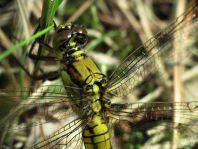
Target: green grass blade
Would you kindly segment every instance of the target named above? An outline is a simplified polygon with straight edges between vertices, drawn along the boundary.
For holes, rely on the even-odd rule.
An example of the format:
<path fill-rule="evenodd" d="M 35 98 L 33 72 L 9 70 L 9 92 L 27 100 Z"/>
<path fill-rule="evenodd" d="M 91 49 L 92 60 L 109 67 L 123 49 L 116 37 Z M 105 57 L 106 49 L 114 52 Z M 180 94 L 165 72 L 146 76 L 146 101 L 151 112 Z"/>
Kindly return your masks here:
<path fill-rule="evenodd" d="M 57 10 L 62 1 L 63 0 L 44 0 L 43 2 L 43 6 L 42 10 L 41 19 L 39 23 L 39 28 L 40 30 L 49 26 L 53 24 L 54 17 Z M 37 73 L 39 70 L 41 63 L 41 61 L 36 61 L 35 64 L 34 68 L 33 75 L 37 75 Z M 49 42 L 48 33 L 41 37 L 41 38 L 44 42 L 48 43 Z M 45 50 L 41 48 L 38 52 L 38 56 L 43 55 L 45 55 Z M 30 84 L 33 84 L 33 80 L 32 83 Z"/>
<path fill-rule="evenodd" d="M 57 10 L 59 6 L 62 2 L 64 0 L 44 0 L 43 4 L 41 21 L 40 24 L 41 22 L 41 28 L 47 28 L 45 27 L 49 26 L 53 24 L 54 17 Z"/>
<path fill-rule="evenodd" d="M 8 49 L 4 52 L 1 54 L 0 55 L 0 61 L 1 61 L 6 58 L 14 52 L 21 48 L 21 47 L 26 46 L 36 39 L 37 38 L 45 34 L 50 31 L 53 27 L 53 25 L 50 26 L 40 31 L 26 39 L 17 44 L 13 47 L 9 49 Z"/>

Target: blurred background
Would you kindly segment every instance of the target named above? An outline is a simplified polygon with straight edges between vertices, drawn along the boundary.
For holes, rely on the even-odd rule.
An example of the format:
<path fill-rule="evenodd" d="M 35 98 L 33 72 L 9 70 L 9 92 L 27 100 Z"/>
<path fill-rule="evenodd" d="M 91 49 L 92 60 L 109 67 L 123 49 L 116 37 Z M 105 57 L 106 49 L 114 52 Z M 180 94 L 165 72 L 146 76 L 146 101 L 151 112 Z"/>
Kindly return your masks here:
<path fill-rule="evenodd" d="M 83 25 L 87 28 L 89 41 L 85 48 L 88 54 L 92 57 L 104 74 L 108 76 L 111 74 L 124 58 L 158 32 L 163 29 L 174 20 L 178 16 L 187 10 L 187 8 L 192 7 L 196 0 L 82 0 L 74 1 L 64 0 L 56 12 L 54 20 L 57 25 L 66 22 L 75 22 Z M 175 51 L 167 50 L 158 60 L 159 65 L 162 65 L 162 69 L 149 73 L 145 79 L 138 83 L 131 93 L 122 99 L 115 99 L 116 102 L 135 102 L 139 101 L 144 102 L 174 101 L 179 97 L 184 101 L 193 101 L 197 100 L 198 94 L 197 90 L 198 86 L 198 54 L 197 45 L 198 27 L 195 20 L 193 24 L 189 24 L 190 36 L 183 36 L 180 34 L 173 35 L 178 37 L 179 43 L 176 44 L 170 40 L 171 47 Z M 1 53 L 14 46 L 22 40 L 31 36 L 35 30 L 39 23 L 39 19 L 42 13 L 43 1 L 39 0 L 0 0 L 0 47 Z M 166 137 L 168 135 L 159 136 L 163 128 L 156 129 L 153 131 L 148 129 L 150 134 L 138 130 L 132 127 L 129 122 L 115 125 L 115 136 L 114 141 L 122 148 L 171 148 L 171 144 Z M 0 89 L 17 90 L 23 87 L 32 85 L 32 80 L 10 56 L 0 62 Z M 28 58 L 27 54 L 31 44 L 22 48 L 12 54 L 32 73 L 36 62 Z M 5 105 L 5 103 L 1 102 L 0 116 L 3 117 L 13 108 L 13 105 Z M 180 139 L 180 148 L 198 148 L 197 144 L 190 146 L 188 141 Z M 44 70 L 54 69 L 54 65 L 48 62 L 41 64 Z M 27 139 L 32 134 L 25 134 L 19 142 L 25 143 Z M 179 61 L 174 62 L 176 50 L 174 49 L 179 49 Z M 34 86 L 39 86 L 44 81 L 34 82 Z M 53 31 L 51 31 L 49 38 L 53 38 Z M 176 72 L 173 68 L 177 65 Z M 22 145 L 17 148 L 24 148 Z"/>

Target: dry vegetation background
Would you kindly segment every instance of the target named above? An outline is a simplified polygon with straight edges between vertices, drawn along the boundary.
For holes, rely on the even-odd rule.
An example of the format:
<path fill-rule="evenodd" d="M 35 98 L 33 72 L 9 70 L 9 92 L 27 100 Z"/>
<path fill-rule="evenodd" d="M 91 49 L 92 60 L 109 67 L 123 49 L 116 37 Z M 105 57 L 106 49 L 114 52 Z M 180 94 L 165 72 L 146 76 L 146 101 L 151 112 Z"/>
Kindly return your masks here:
<path fill-rule="evenodd" d="M 86 47 L 87 52 L 96 62 L 102 71 L 108 76 L 116 68 L 123 58 L 153 36 L 159 31 L 165 27 L 179 15 L 192 5 L 196 0 L 124 0 L 79 0 L 74 1 L 64 0 L 56 13 L 55 21 L 57 25 L 67 21 L 76 22 L 83 25 L 88 29 L 89 41 Z M 196 24 L 190 28 L 194 34 L 188 37 L 183 37 L 180 43 L 173 43 L 173 47 L 179 51 L 175 50 L 174 54 L 168 53 L 164 53 L 158 61 L 163 68 L 154 72 L 141 82 L 137 84 L 137 87 L 123 100 L 132 102 L 141 101 L 141 102 L 162 101 L 174 101 L 180 99 L 183 101 L 193 101 L 197 100 L 198 94 L 197 90 L 198 86 L 198 65 L 197 34 L 198 26 Z M 42 5 L 43 1 L 39 0 L 0 0 L 0 48 L 1 52 L 12 47 L 24 39 L 32 35 L 39 21 L 42 11 Z M 116 131 L 118 135 L 115 140 L 118 144 L 125 145 L 124 148 L 148 148 L 152 146 L 152 148 L 168 148 L 171 146 L 167 142 L 158 140 L 160 129 L 149 137 L 143 133 L 135 130 L 127 122 L 123 125 L 116 125 Z M 0 62 L 0 88 L 16 90 L 24 86 L 28 87 L 31 83 L 31 79 L 24 72 L 15 62 L 11 56 Z M 13 53 L 16 58 L 20 59 L 23 64 L 29 71 L 33 71 L 34 62 L 27 57 L 27 52 L 31 45 L 27 45 Z M 31 135 L 27 131 L 26 134 L 18 135 L 17 142 L 12 142 L 16 148 L 21 148 Z M 0 116 L 3 118 L 14 105 L 5 105 L 1 102 Z M 55 67 L 46 62 L 43 67 L 47 70 Z M 182 148 L 188 148 L 188 143 L 183 143 Z M 36 87 L 43 82 L 33 82 Z M 161 73 L 160 79 L 156 76 Z M 121 98 L 115 100 L 122 102 Z M 135 131 L 136 135 L 130 135 Z M 198 146 L 194 144 L 194 149 Z M 178 62 L 174 63 L 175 58 Z M 180 36 L 178 33 L 174 36 Z M 136 143 L 134 146 L 130 143 Z"/>

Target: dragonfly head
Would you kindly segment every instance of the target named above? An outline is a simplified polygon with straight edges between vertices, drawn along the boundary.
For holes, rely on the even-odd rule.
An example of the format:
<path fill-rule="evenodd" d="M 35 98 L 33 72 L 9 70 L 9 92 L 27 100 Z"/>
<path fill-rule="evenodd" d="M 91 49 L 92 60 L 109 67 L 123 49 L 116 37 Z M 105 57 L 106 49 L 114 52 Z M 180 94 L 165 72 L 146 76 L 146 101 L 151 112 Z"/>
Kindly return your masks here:
<path fill-rule="evenodd" d="M 76 23 L 65 23 L 58 26 L 55 32 L 54 41 L 53 39 L 53 44 L 54 48 L 57 48 L 61 50 L 67 49 L 67 47 L 69 44 L 69 42 L 73 42 L 77 43 L 74 45 L 77 46 L 81 48 L 85 46 L 86 45 L 88 40 L 87 31 L 85 27 Z"/>
<path fill-rule="evenodd" d="M 86 28 L 82 25 L 77 24 L 73 24 L 72 28 L 73 32 L 72 30 L 72 37 L 74 38 L 74 42 L 75 40 L 79 46 L 80 45 L 82 47 L 83 47 L 87 44 L 88 40 L 88 37 Z"/>

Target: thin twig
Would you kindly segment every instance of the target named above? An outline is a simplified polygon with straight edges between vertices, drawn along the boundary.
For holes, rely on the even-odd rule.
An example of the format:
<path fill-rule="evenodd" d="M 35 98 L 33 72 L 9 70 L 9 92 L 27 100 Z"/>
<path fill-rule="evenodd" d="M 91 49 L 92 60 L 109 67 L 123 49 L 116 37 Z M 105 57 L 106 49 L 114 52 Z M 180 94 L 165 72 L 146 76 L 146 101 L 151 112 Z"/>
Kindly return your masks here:
<path fill-rule="evenodd" d="M 174 65 L 174 75 L 173 73 L 174 79 L 173 85 L 174 89 L 174 102 L 181 102 L 182 100 L 182 88 L 183 88 L 181 76 L 182 70 L 182 63 L 180 63 L 181 59 L 181 53 L 182 55 L 181 48 L 185 45 L 180 46 L 182 45 L 180 44 L 185 44 L 184 39 L 180 39 L 180 41 L 178 42 L 175 41 L 174 43 L 174 47 L 173 47 L 175 51 L 174 58 L 174 62 L 178 65 Z M 178 1 L 178 3 L 176 5 L 176 16 L 179 16 L 179 14 L 183 13 L 185 8 L 186 2 L 185 0 L 180 0 L 182 1 Z M 177 149 L 178 147 L 178 133 L 179 133 L 177 129 L 174 129 L 173 132 L 172 149 Z M 179 125 L 175 122 L 179 122 L 180 114 L 178 111 L 174 111 L 174 127 L 177 128 L 178 126 Z M 177 31 L 174 36 L 177 37 L 177 36 L 181 36 L 180 33 L 180 31 Z M 182 43 L 178 43 L 181 41 L 182 41 Z"/>
<path fill-rule="evenodd" d="M 140 22 L 142 26 L 142 30 L 143 29 L 147 39 L 148 39 L 154 36 L 154 35 L 151 30 L 151 28 L 148 17 L 146 17 L 147 15 L 145 14 L 147 14 L 145 5 L 143 4 L 142 0 L 137 0 L 133 2 L 136 2 L 137 9 L 140 17 Z M 169 76 L 166 70 L 165 71 L 165 67 L 160 57 L 154 56 L 155 60 L 155 62 L 159 67 L 158 72 L 161 74 L 163 74 L 163 83 L 166 85 L 164 86 L 169 86 L 170 83 Z M 154 54 L 156 50 L 157 51 L 159 50 L 157 49 L 153 50 L 152 50 L 151 54 Z"/>
<path fill-rule="evenodd" d="M 82 4 L 79 8 L 67 21 L 69 22 L 73 22 L 78 18 L 91 6 L 94 1 L 95 0 L 88 0 Z"/>

